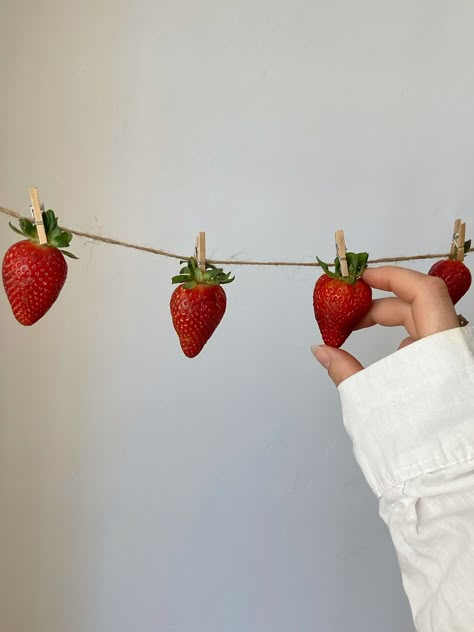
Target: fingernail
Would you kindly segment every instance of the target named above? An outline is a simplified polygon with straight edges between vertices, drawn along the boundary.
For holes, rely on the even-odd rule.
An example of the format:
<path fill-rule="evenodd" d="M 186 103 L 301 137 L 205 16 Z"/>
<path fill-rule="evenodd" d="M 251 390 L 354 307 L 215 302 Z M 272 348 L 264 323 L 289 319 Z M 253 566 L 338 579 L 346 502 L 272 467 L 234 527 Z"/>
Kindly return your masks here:
<path fill-rule="evenodd" d="M 315 345 L 311 347 L 312 353 L 321 365 L 328 371 L 330 364 L 330 357 L 326 350 L 325 350 L 323 346 Z"/>

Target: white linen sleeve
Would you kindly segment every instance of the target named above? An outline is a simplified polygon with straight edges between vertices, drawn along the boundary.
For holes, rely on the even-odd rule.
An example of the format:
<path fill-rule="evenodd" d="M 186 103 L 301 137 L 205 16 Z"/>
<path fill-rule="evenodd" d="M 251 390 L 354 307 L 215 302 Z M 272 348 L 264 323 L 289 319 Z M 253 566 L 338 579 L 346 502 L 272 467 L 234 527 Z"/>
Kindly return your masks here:
<path fill-rule="evenodd" d="M 400 350 L 348 379 L 339 386 L 345 427 L 353 440 L 354 454 L 369 484 L 380 500 L 380 515 L 389 528 L 401 569 L 403 582 L 418 632 L 474 632 L 474 328 L 458 328 L 428 337 Z"/>

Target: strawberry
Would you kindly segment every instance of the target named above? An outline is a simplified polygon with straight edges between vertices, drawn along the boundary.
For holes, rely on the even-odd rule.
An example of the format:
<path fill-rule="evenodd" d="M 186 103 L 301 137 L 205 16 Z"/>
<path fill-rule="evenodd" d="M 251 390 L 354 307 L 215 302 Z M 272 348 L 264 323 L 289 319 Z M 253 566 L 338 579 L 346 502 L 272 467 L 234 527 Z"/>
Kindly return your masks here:
<path fill-rule="evenodd" d="M 221 285 L 232 282 L 234 278 L 219 268 L 206 262 L 204 272 L 198 267 L 196 259 L 193 257 L 188 260 L 187 265 L 180 270 L 180 274 L 172 278 L 172 282 L 181 284 L 174 291 L 171 297 L 170 306 L 172 321 L 179 338 L 182 350 L 186 356 L 191 358 L 198 355 L 217 327 L 225 313 L 226 305 L 226 295 Z"/>
<path fill-rule="evenodd" d="M 4 256 L 2 269 L 4 287 L 14 315 L 19 323 L 26 326 L 32 325 L 45 315 L 56 300 L 64 284 L 67 274 L 67 265 L 63 254 L 73 258 L 77 258 L 69 252 L 58 249 L 68 247 L 72 238 L 72 234 L 60 228 L 57 223 L 57 219 L 52 209 L 42 213 L 48 245 L 39 245 L 36 226 L 29 220 L 24 218 L 19 220 L 20 230 L 10 223 L 12 229 L 28 239 L 16 243 L 9 248 Z"/>
<path fill-rule="evenodd" d="M 432 276 L 436 276 L 443 279 L 447 286 L 453 304 L 456 304 L 466 293 L 470 287 L 472 279 L 470 269 L 461 261 L 457 260 L 456 253 L 453 256 L 439 261 L 434 264 L 429 271 L 428 274 Z M 466 253 L 470 250 L 471 244 L 471 240 L 465 242 L 464 247 L 464 252 Z"/>
<path fill-rule="evenodd" d="M 316 282 L 313 294 L 313 305 L 316 320 L 319 326 L 324 343 L 334 347 L 340 347 L 350 335 L 359 321 L 366 315 L 372 305 L 372 292 L 370 287 L 360 278 L 366 266 L 368 258 L 368 253 L 354 253 L 346 252 L 349 272 L 349 276 L 342 276 L 339 258 L 335 258 L 335 272 L 330 272 L 327 264 L 317 258 L 324 272 Z"/>

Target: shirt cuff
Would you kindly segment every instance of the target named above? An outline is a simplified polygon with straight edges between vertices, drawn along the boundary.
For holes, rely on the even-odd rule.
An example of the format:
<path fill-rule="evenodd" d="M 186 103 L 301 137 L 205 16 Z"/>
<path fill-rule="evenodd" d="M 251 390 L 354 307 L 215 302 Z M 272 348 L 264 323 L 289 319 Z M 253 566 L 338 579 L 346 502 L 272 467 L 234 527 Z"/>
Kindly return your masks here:
<path fill-rule="evenodd" d="M 474 329 L 465 327 L 438 333 L 413 343 L 367 368 L 341 383 L 339 389 L 345 426 L 353 441 L 355 456 L 369 484 L 378 497 L 383 496 L 392 488 L 402 486 L 409 480 L 474 458 Z"/>

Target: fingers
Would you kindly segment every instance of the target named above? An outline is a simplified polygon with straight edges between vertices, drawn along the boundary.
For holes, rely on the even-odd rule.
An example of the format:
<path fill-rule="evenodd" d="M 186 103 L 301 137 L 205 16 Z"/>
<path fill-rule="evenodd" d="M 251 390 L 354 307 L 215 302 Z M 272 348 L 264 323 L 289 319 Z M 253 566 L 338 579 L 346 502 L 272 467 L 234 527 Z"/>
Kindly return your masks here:
<path fill-rule="evenodd" d="M 389 327 L 400 326 L 404 326 L 411 335 L 416 335 L 416 331 L 411 314 L 411 306 L 400 298 L 394 297 L 387 297 L 389 298 L 375 299 L 372 303 L 372 305 L 367 315 L 357 324 L 356 329 L 360 329 L 370 327 L 376 324 Z"/>
<path fill-rule="evenodd" d="M 426 288 L 420 293 L 412 303 L 412 313 L 419 339 L 433 334 L 458 327 L 459 323 L 454 306 L 452 302 L 446 285 L 443 280 L 436 277 L 427 276 Z"/>
<path fill-rule="evenodd" d="M 416 271 L 396 266 L 383 266 L 376 268 L 370 268 L 365 271 L 362 279 L 372 287 L 380 290 L 389 291 L 408 303 L 412 303 L 419 294 L 427 291 L 427 280 L 435 278 Z"/>
<path fill-rule="evenodd" d="M 405 316 L 403 323 L 412 337 L 421 338 L 459 326 L 457 316 L 445 283 L 442 279 L 423 274 L 413 270 L 391 266 L 383 266 L 379 268 L 368 269 L 364 272 L 363 279 L 374 288 L 393 292 L 396 296 L 407 304 L 411 310 L 412 326 L 409 328 L 410 320 Z M 376 314 L 380 320 L 386 317 L 383 307 L 378 306 Z M 398 306 L 398 311 L 394 319 L 401 317 L 402 308 Z M 392 307 L 398 304 L 391 303 Z"/>
<path fill-rule="evenodd" d="M 363 367 L 359 361 L 344 350 L 322 345 L 320 346 L 315 346 L 311 348 L 314 356 L 327 371 L 329 376 L 337 387 L 340 383 L 363 369 Z"/>
<path fill-rule="evenodd" d="M 405 337 L 407 338 L 403 339 L 398 348 L 399 350 L 411 344 L 416 340 L 411 337 Z"/>

